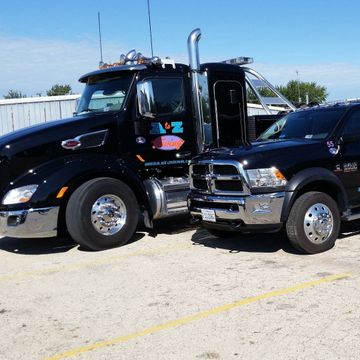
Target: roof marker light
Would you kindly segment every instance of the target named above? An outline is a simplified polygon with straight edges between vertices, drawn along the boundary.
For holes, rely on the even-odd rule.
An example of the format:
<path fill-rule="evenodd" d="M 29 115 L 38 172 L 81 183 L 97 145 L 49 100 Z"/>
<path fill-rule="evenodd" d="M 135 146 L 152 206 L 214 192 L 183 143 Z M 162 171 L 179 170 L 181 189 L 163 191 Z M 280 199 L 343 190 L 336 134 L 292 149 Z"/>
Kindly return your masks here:
<path fill-rule="evenodd" d="M 229 64 L 237 65 L 241 65 L 250 64 L 254 62 L 253 58 L 249 57 L 237 57 L 235 58 L 234 58 L 222 61 L 222 63 Z"/>
<path fill-rule="evenodd" d="M 105 69 L 119 66 L 128 64 L 129 65 L 143 64 L 154 65 L 165 65 L 169 64 L 175 67 L 175 63 L 174 61 L 167 58 L 166 60 L 162 61 L 159 57 L 155 56 L 154 56 L 150 58 L 143 55 L 142 53 L 138 52 L 134 49 L 125 54 L 121 54 L 118 62 L 110 63 L 111 64 L 105 63 L 101 64 L 100 69 Z"/>

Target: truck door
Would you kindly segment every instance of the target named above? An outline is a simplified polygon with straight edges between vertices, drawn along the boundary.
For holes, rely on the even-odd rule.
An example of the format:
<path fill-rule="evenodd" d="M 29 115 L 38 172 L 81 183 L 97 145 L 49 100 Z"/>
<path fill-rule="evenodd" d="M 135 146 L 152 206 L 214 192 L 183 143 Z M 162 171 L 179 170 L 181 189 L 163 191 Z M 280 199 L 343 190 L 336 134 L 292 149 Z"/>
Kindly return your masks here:
<path fill-rule="evenodd" d="M 247 142 L 246 135 L 247 132 L 246 125 L 245 107 L 241 105 L 245 103 L 245 95 L 243 91 L 243 87 L 240 82 L 231 80 L 218 80 L 213 84 L 214 97 L 217 146 L 222 147 L 226 147 L 239 146 L 244 144 Z"/>
<path fill-rule="evenodd" d="M 135 129 L 138 146 L 138 152 L 147 167 L 163 165 L 164 166 L 173 166 L 177 164 L 185 164 L 192 156 L 194 152 L 194 134 L 191 109 L 191 104 L 186 94 L 189 94 L 188 84 L 185 78 L 180 74 L 163 74 L 160 76 L 150 76 L 145 78 L 137 84 L 137 92 L 138 124 Z"/>
<path fill-rule="evenodd" d="M 336 162 L 335 167 L 336 173 L 341 179 L 347 189 L 348 197 L 351 206 L 358 207 L 360 203 L 360 110 L 356 109 L 350 113 L 348 118 L 345 120 L 345 124 L 342 132 L 342 136 L 344 140 L 342 147 L 342 152 L 340 157 L 336 157 Z"/>

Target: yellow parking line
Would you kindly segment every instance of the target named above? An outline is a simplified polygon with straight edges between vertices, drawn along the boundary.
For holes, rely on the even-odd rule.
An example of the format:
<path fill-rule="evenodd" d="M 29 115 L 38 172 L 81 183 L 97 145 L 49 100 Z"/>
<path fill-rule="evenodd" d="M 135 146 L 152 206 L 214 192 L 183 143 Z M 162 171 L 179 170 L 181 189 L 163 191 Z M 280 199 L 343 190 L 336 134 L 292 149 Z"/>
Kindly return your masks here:
<path fill-rule="evenodd" d="M 349 273 L 344 273 L 330 276 L 315 280 L 295 285 L 290 287 L 269 292 L 259 295 L 230 303 L 205 311 L 197 313 L 193 315 L 182 318 L 162 324 L 144 329 L 144 330 L 119 337 L 70 350 L 47 358 L 46 360 L 58 360 L 76 356 L 85 353 L 112 345 L 123 343 L 140 337 L 193 322 L 201 319 L 237 308 L 246 305 L 257 302 L 261 300 L 288 294 L 291 293 L 301 291 L 301 290 L 337 280 L 348 278 L 353 275 Z"/>
<path fill-rule="evenodd" d="M 83 268 L 89 266 L 97 266 L 107 264 L 115 263 L 121 260 L 133 257 L 144 255 L 153 255 L 165 252 L 176 250 L 180 250 L 189 248 L 193 245 L 188 243 L 186 244 L 180 244 L 168 246 L 164 246 L 156 249 L 150 250 L 142 250 L 131 253 L 119 255 L 116 255 L 104 258 L 97 259 L 90 261 L 85 261 L 71 264 L 56 266 L 51 267 L 39 270 L 24 272 L 20 272 L 13 274 L 4 275 L 0 275 L 0 283 L 3 282 L 36 276 L 44 275 L 61 271 L 71 271 L 75 269 Z"/>

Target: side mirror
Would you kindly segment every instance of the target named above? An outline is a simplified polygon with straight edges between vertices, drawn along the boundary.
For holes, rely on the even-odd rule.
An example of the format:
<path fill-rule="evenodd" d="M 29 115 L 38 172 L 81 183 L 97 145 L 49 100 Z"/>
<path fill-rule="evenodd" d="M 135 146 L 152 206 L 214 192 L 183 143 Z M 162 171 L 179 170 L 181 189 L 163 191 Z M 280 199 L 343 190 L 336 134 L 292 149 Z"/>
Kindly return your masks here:
<path fill-rule="evenodd" d="M 152 83 L 151 81 L 145 81 L 147 80 L 140 82 L 137 84 L 137 90 L 138 108 L 140 115 L 144 116 L 145 117 L 154 118 L 156 113 L 156 108 Z"/>

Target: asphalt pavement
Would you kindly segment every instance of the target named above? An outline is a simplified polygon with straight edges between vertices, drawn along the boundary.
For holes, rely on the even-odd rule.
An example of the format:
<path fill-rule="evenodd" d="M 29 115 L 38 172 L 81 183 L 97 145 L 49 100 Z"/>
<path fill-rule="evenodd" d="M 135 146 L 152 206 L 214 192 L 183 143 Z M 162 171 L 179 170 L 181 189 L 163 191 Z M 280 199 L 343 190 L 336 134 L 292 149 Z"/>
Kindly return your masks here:
<path fill-rule="evenodd" d="M 293 250 L 286 240 L 284 233 L 273 234 L 241 235 L 226 239 L 216 238 L 205 231 L 189 224 L 187 219 L 181 218 L 159 224 L 154 232 L 139 231 L 131 243 L 123 247 L 100 252 L 91 252 L 81 249 L 68 238 L 56 239 L 0 239 L 0 359 L 53 359 L 107 359 L 287 359 L 360 359 L 360 235 L 360 222 L 344 225 L 340 238 L 333 249 L 325 253 L 314 255 L 302 255 Z"/>

